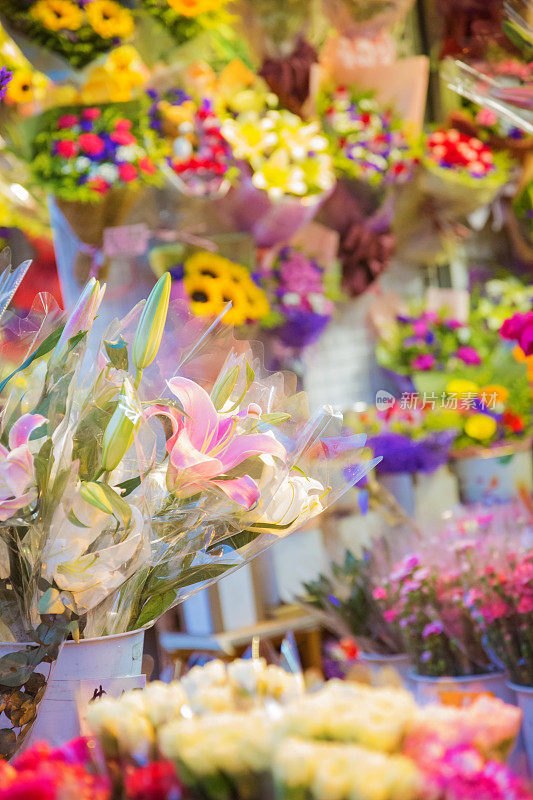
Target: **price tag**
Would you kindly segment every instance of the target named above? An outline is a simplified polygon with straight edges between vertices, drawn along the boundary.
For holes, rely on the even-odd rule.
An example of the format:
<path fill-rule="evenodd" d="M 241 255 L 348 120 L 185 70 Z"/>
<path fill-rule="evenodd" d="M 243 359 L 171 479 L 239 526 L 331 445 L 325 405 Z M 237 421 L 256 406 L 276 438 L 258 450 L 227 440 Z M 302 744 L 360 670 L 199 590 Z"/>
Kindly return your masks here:
<path fill-rule="evenodd" d="M 489 691 L 472 691 L 462 692 L 455 690 L 439 690 L 438 694 L 440 701 L 443 705 L 462 708 L 470 705 L 479 698 L 484 697 L 494 698 L 494 693 Z"/>
<path fill-rule="evenodd" d="M 150 232 L 147 226 L 142 223 L 124 226 L 112 227 L 104 229 L 103 249 L 104 255 L 109 257 L 118 256 L 139 256 L 143 255 L 147 252 Z"/>

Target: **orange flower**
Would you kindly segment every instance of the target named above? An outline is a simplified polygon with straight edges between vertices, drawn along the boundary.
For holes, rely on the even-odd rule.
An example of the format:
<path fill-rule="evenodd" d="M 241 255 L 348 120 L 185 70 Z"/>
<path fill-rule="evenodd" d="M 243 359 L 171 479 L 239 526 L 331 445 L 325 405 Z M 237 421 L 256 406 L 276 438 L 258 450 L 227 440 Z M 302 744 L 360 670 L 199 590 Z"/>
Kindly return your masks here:
<path fill-rule="evenodd" d="M 188 17 L 195 17 L 203 13 L 220 8 L 225 0 L 168 0 L 168 3 L 171 8 L 179 14 Z"/>

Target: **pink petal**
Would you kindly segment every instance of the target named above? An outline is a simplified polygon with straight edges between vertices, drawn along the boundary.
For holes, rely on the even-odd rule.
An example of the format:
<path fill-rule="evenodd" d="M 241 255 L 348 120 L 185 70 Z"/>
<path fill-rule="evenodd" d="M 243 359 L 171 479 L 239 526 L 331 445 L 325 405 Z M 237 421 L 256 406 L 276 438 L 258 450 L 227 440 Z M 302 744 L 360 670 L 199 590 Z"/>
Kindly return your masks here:
<path fill-rule="evenodd" d="M 5 461 L 0 466 L 0 474 L 4 482 L 9 488 L 14 496 L 18 496 L 24 493 L 29 485 L 33 482 L 34 476 L 34 464 L 33 457 L 27 446 L 21 446 L 10 453 Z"/>
<path fill-rule="evenodd" d="M 12 499 L 0 501 L 0 521 L 4 522 L 13 516 L 13 514 L 26 506 L 36 498 L 37 494 L 35 490 L 31 490 L 25 494 Z"/>
<path fill-rule="evenodd" d="M 192 444 L 199 450 L 204 452 L 208 451 L 217 432 L 219 419 L 218 414 L 207 392 L 195 382 L 185 378 L 178 377 L 168 381 L 168 386 L 181 403 L 186 415 L 184 424 Z"/>
<path fill-rule="evenodd" d="M 286 451 L 282 444 L 277 441 L 274 437 L 267 434 L 243 434 L 234 437 L 227 446 L 217 453 L 218 457 L 224 466 L 224 472 L 226 472 L 244 461 L 249 457 L 264 454 L 269 454 L 286 461 Z"/>
<path fill-rule="evenodd" d="M 220 488 L 228 497 L 241 506 L 250 511 L 258 502 L 260 497 L 260 491 L 254 480 L 247 475 L 240 478 L 223 481 L 212 481 L 210 482 Z"/>
<path fill-rule="evenodd" d="M 207 481 L 224 473 L 224 469 L 220 460 L 212 457 L 196 449 L 191 442 L 185 429 L 181 429 L 174 437 L 174 445 L 170 454 L 170 463 L 167 475 L 167 483 L 170 487 L 177 486 L 180 490 L 191 484 Z"/>
<path fill-rule="evenodd" d="M 9 447 L 12 450 L 28 443 L 31 433 L 48 420 L 41 415 L 35 414 L 25 414 L 16 421 L 9 432 Z"/>
<path fill-rule="evenodd" d="M 170 454 L 173 447 L 178 433 L 183 429 L 183 425 L 182 416 L 177 409 L 171 408 L 167 406 L 155 405 L 149 407 L 145 412 L 145 419 L 147 420 L 154 416 L 162 416 L 166 417 L 171 421 L 173 434 L 167 441 L 167 450 Z"/>

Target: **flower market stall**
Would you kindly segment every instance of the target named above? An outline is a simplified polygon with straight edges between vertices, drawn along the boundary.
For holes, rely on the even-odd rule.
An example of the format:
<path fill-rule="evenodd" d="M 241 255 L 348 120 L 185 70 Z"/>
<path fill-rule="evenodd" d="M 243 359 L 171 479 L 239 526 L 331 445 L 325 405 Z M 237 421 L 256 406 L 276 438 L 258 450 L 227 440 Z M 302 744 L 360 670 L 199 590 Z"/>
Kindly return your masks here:
<path fill-rule="evenodd" d="M 295 800 L 527 800 L 533 797 L 533 661 L 530 626 L 533 609 L 533 460 L 532 21 L 530 3 L 406 0 L 0 0 L 0 560 L 0 800 L 195 800 Z"/>

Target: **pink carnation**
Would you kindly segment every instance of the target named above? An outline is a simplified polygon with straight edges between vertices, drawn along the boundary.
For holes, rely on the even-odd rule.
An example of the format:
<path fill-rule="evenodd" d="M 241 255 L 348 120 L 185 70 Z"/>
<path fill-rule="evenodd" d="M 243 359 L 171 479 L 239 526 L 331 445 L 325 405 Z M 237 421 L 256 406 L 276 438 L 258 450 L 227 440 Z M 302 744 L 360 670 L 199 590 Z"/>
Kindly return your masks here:
<path fill-rule="evenodd" d="M 387 592 L 384 587 L 380 586 L 374 589 L 373 594 L 373 598 L 376 600 L 383 600 L 387 599 Z"/>
<path fill-rule="evenodd" d="M 57 154 L 64 158 L 73 158 L 78 154 L 79 150 L 77 143 L 71 140 L 62 140 L 57 142 L 55 148 Z"/>
<path fill-rule="evenodd" d="M 98 119 L 101 115 L 101 110 L 98 108 L 88 108 L 83 110 L 82 114 L 82 118 L 86 120 L 94 120 Z"/>
<path fill-rule="evenodd" d="M 420 354 L 413 359 L 412 364 L 412 368 L 416 370 L 423 371 L 427 371 L 432 369 L 435 364 L 435 359 L 433 355 L 429 354 Z"/>
<path fill-rule="evenodd" d="M 103 139 L 97 135 L 92 133 L 85 133 L 79 136 L 79 144 L 83 152 L 90 156 L 98 156 L 102 154 L 105 148 L 105 145 Z"/>
<path fill-rule="evenodd" d="M 59 118 L 57 125 L 58 130 L 66 129 L 71 128 L 79 122 L 78 116 L 73 114 L 66 114 Z"/>
<path fill-rule="evenodd" d="M 137 178 L 138 174 L 136 169 L 132 164 L 124 163 L 119 168 L 119 176 L 122 181 L 127 182 L 132 182 Z"/>
<path fill-rule="evenodd" d="M 481 359 L 476 349 L 472 347 L 468 346 L 460 346 L 456 352 L 456 356 L 460 359 L 467 365 L 476 366 L 481 364 Z"/>

